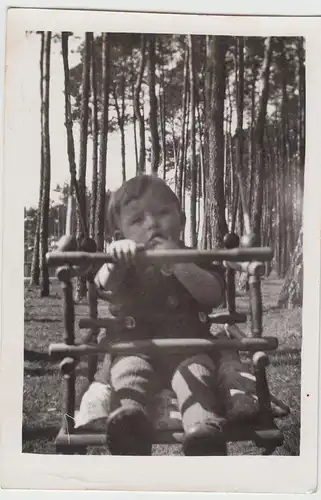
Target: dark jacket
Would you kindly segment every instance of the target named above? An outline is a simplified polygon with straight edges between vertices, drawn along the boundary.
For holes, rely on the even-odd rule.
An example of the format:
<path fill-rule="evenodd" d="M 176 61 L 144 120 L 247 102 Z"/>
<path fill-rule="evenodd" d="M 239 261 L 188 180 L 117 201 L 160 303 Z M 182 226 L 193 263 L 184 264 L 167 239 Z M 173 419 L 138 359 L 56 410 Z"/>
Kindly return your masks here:
<path fill-rule="evenodd" d="M 125 280 L 116 296 L 110 299 L 110 311 L 112 315 L 133 318 L 136 326 L 128 332 L 130 338 L 182 337 L 207 337 L 209 333 L 209 324 L 207 316 L 212 309 L 199 304 L 189 292 L 174 275 L 167 275 L 157 266 L 150 266 L 144 270 L 134 267 L 129 269 Z M 221 279 L 222 287 L 224 286 L 224 270 L 221 266 L 210 264 L 199 266 L 212 272 Z"/>

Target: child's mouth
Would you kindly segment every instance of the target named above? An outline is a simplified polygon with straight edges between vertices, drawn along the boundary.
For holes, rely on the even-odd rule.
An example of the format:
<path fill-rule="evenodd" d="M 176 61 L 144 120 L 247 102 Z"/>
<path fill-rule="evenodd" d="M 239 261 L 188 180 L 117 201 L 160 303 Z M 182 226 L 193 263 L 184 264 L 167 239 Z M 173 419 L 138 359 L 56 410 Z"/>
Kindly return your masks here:
<path fill-rule="evenodd" d="M 158 240 L 163 240 L 165 239 L 163 235 L 159 232 L 155 233 L 154 233 L 148 238 L 147 245 L 150 246 L 151 246 L 156 243 L 160 241 Z"/>

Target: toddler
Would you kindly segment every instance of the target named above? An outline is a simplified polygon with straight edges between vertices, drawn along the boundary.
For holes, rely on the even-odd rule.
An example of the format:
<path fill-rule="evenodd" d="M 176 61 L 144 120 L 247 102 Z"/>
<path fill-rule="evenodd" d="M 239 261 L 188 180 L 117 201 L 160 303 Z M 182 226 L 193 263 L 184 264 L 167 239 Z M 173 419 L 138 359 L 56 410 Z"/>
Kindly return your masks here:
<path fill-rule="evenodd" d="M 123 340 L 169 338 L 211 338 L 208 314 L 222 303 L 224 291 L 224 281 L 220 267 L 212 264 L 201 266 L 191 263 L 175 263 L 170 266 L 144 265 L 135 261 L 140 248 L 149 249 L 170 249 L 185 248 L 179 237 L 185 225 L 185 217 L 176 196 L 166 183 L 157 177 L 142 175 L 125 182 L 111 197 L 108 212 L 109 227 L 115 236 L 108 250 L 114 256 L 114 263 L 102 265 L 95 278 L 95 283 L 103 291 L 109 302 L 112 314 L 118 317 L 117 326 L 107 332 L 108 340 Z M 153 429 L 150 418 L 155 394 L 164 386 L 170 386 L 177 398 L 184 431 L 183 452 L 187 455 L 227 455 L 222 432 L 223 417 L 216 392 L 217 385 L 215 356 L 199 353 L 195 355 L 173 354 L 162 355 L 161 351 L 156 355 L 127 355 L 106 359 L 101 370 L 96 375 L 96 380 L 111 386 L 111 411 L 107 421 L 107 442 L 110 452 L 117 455 L 151 455 Z"/>

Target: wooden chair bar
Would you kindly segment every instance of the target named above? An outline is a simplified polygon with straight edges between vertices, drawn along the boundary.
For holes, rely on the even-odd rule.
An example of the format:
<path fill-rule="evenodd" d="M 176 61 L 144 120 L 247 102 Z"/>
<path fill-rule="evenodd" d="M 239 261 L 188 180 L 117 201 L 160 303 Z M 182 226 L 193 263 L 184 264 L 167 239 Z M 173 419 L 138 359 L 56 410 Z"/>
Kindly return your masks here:
<path fill-rule="evenodd" d="M 235 325 L 225 325 L 225 328 L 224 328 L 226 332 L 229 336 L 230 337 L 241 342 L 246 338 L 246 336 L 242 331 L 242 330 Z"/>
<path fill-rule="evenodd" d="M 209 317 L 210 322 L 214 324 L 229 324 L 242 323 L 246 323 L 247 319 L 247 318 L 246 314 L 237 312 L 237 311 L 231 312 L 233 311 L 228 311 L 230 312 L 222 312 L 210 314 Z"/>
<path fill-rule="evenodd" d="M 273 441 L 276 446 L 281 446 L 283 442 L 283 438 L 282 434 L 277 427 L 272 425 L 270 428 L 253 427 L 253 424 L 243 424 L 242 426 L 237 423 L 226 428 L 223 432 L 224 437 L 227 442 L 246 441 L 253 441 L 263 447 L 267 441 Z M 92 446 L 106 446 L 106 433 L 89 429 L 85 429 L 80 431 L 76 429 L 72 434 L 68 435 L 61 430 L 56 439 L 56 445 L 66 445 L 77 446 L 81 445 Z M 159 430 L 155 431 L 154 444 L 164 444 L 183 443 L 184 435 L 182 428 L 178 427 L 177 429 L 169 430 Z"/>
<path fill-rule="evenodd" d="M 269 362 L 267 354 L 263 352 L 258 352 L 253 355 L 254 372 L 256 379 L 256 391 L 259 403 L 260 411 L 262 418 L 268 422 L 272 422 L 273 420 L 271 409 L 271 398 L 267 380 L 266 368 Z M 263 327 L 262 322 L 263 312 L 260 274 L 258 269 L 253 268 L 253 272 L 249 277 L 249 294 L 251 314 L 251 334 L 252 338 L 262 338 Z"/>
<path fill-rule="evenodd" d="M 185 351 L 189 354 L 223 349 L 252 352 L 257 394 L 261 411 L 259 422 L 229 423 L 223 431 L 227 442 L 240 441 L 252 441 L 268 450 L 272 450 L 283 444 L 283 436 L 273 422 L 273 418 L 280 417 L 280 412 L 274 415 L 266 375 L 268 356 L 264 351 L 275 350 L 279 345 L 276 337 L 262 337 L 262 302 L 260 276 L 264 268 L 263 262 L 272 260 L 273 254 L 272 249 L 265 247 L 233 247 L 229 246 L 225 249 L 209 250 L 158 250 L 146 251 L 142 249 L 137 258 L 152 263 L 194 262 L 199 264 L 214 261 L 223 261 L 226 268 L 226 293 L 227 311 L 209 315 L 209 322 L 224 325 L 230 339 L 156 339 L 148 341 L 118 342 L 97 344 L 97 339 L 100 328 L 110 328 L 123 319 L 105 318 L 98 318 L 98 292 L 93 281 L 93 275 L 87 277 L 88 289 L 89 317 L 80 319 L 79 326 L 90 330 L 89 338 L 84 344 L 75 344 L 75 312 L 71 279 L 77 275 L 72 265 L 91 264 L 97 268 L 106 262 L 112 262 L 112 257 L 105 253 L 76 251 L 68 242 L 58 250 L 47 255 L 47 261 L 50 266 L 61 266 L 57 271 L 57 275 L 61 282 L 64 302 L 64 321 L 65 331 L 63 343 L 50 345 L 49 352 L 53 357 L 62 359 L 61 370 L 63 377 L 63 425 L 56 439 L 57 451 L 70 449 L 83 454 L 87 446 L 106 446 L 106 433 L 92 429 L 74 429 L 75 401 L 75 367 L 78 359 L 85 354 L 88 358 L 88 380 L 92 383 L 97 367 L 98 355 L 102 353 L 119 354 L 153 353 L 159 351 L 177 353 Z M 247 272 L 249 280 L 249 293 L 252 324 L 251 329 L 251 337 L 247 337 L 235 324 L 246 322 L 246 315 L 236 312 L 235 271 Z M 181 443 L 184 435 L 182 427 L 176 429 L 155 431 L 154 444 L 164 444 Z M 284 415 L 290 410 L 284 404 Z M 280 402 L 274 398 L 280 407 Z"/>
<path fill-rule="evenodd" d="M 269 363 L 268 356 L 263 352 L 256 352 L 253 356 L 252 360 L 253 360 L 254 373 L 256 381 L 256 390 L 258 398 L 261 416 L 262 420 L 267 422 L 272 421 L 273 417 L 272 413 L 271 398 L 266 375 L 266 367 Z"/>
<path fill-rule="evenodd" d="M 89 306 L 90 320 L 93 322 L 97 321 L 98 313 L 98 304 L 96 292 L 96 287 L 92 276 L 92 280 L 88 280 L 88 296 Z M 97 369 L 98 359 L 98 355 L 89 355 L 87 360 L 88 364 L 88 381 L 91 383 L 94 379 L 95 374 Z M 89 328 L 91 329 L 90 336 L 91 341 L 97 343 L 97 339 L 99 332 L 99 327 L 93 324 Z"/>
<path fill-rule="evenodd" d="M 193 262 L 197 263 L 215 261 L 246 262 L 255 260 L 266 261 L 270 261 L 273 257 L 273 252 L 271 248 L 267 247 L 255 247 L 251 248 L 218 249 L 214 250 L 179 249 L 169 250 L 141 250 L 136 259 L 141 259 L 150 263 L 154 263 Z M 72 265 L 102 264 L 114 261 L 112 256 L 107 253 L 99 252 L 92 253 L 79 251 L 68 251 L 64 252 L 58 251 L 47 253 L 46 259 L 49 266 L 60 266 L 65 264 Z"/>
<path fill-rule="evenodd" d="M 249 276 L 249 294 L 251 314 L 251 333 L 252 337 L 262 337 L 262 318 L 263 312 L 261 290 L 261 281 L 259 276 Z"/>
<path fill-rule="evenodd" d="M 231 315 L 235 314 L 236 310 L 236 300 L 235 279 L 235 270 L 233 269 L 227 269 L 226 272 L 226 298 L 228 311 Z"/>
<path fill-rule="evenodd" d="M 63 375 L 63 421 L 62 425 L 65 430 L 70 432 L 73 428 L 74 424 L 73 416 L 74 418 L 76 394 L 75 387 L 76 382 L 74 365 L 69 364 L 70 369 L 64 370 Z M 64 329 L 64 340 L 65 344 L 71 347 L 74 345 L 75 339 L 75 315 L 73 293 L 73 287 L 71 281 L 61 282 L 61 284 L 63 295 L 63 307 Z"/>
<path fill-rule="evenodd" d="M 245 338 L 241 340 L 227 339 L 215 339 L 211 340 L 203 339 L 167 339 L 139 340 L 131 342 L 119 342 L 101 345 L 99 344 L 88 344 L 68 345 L 63 343 L 59 344 L 51 344 L 49 348 L 50 355 L 57 357 L 65 355 L 72 357 L 78 357 L 89 354 L 109 353 L 114 355 L 159 352 L 159 350 L 167 351 L 172 353 L 185 351 L 189 353 L 195 353 L 201 351 L 207 351 L 226 349 L 254 352 L 262 350 L 274 350 L 278 347 L 278 342 L 277 338 L 271 337 L 263 338 Z"/>
<path fill-rule="evenodd" d="M 90 329 L 111 328 L 118 323 L 122 323 L 125 321 L 120 318 L 97 318 L 85 317 L 79 319 L 78 323 L 79 329 Z M 245 323 L 247 318 L 245 314 L 224 312 L 209 315 L 209 319 L 210 323 L 215 324 L 224 324 Z M 160 319 L 164 319 L 164 315 L 161 315 Z"/>

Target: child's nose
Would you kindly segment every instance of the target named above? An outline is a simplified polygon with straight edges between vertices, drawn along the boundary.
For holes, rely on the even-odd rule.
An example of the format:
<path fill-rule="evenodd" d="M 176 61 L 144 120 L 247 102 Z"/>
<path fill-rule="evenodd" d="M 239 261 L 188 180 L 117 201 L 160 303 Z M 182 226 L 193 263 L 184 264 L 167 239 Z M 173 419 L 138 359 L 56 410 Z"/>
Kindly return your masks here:
<path fill-rule="evenodd" d="M 156 227 L 157 225 L 157 219 L 151 214 L 147 213 L 145 218 L 147 227 L 150 228 Z"/>

